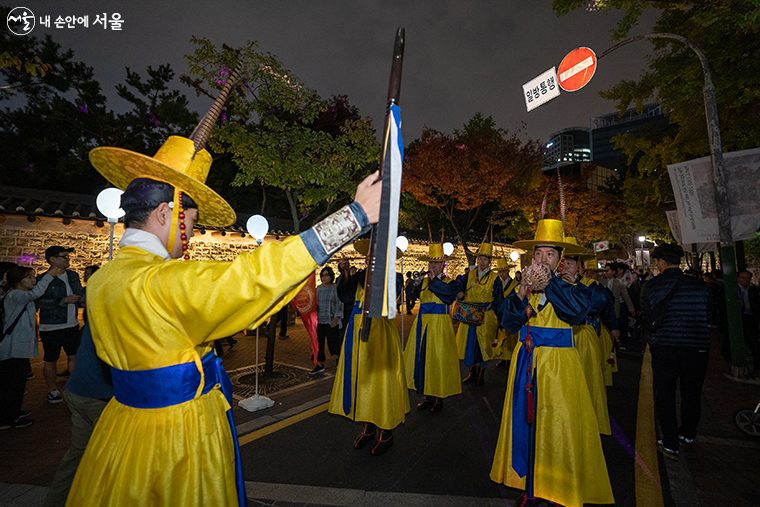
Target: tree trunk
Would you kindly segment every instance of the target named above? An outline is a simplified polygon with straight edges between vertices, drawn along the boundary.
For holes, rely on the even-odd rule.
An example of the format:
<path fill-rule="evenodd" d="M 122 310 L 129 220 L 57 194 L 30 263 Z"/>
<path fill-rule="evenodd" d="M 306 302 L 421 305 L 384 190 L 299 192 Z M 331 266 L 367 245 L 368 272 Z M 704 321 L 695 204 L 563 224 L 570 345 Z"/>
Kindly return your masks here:
<path fill-rule="evenodd" d="M 294 234 L 300 234 L 300 221 L 298 215 L 297 201 L 295 197 L 290 189 L 285 189 L 286 196 L 290 205 L 291 216 L 293 221 L 294 230 Z"/>
<path fill-rule="evenodd" d="M 473 257 L 469 251 L 467 246 L 466 237 L 461 233 L 459 228 L 457 227 L 453 218 L 453 212 L 450 213 L 449 210 L 444 211 L 442 210 L 450 222 L 461 245 L 462 245 L 469 265 L 471 265 Z"/>

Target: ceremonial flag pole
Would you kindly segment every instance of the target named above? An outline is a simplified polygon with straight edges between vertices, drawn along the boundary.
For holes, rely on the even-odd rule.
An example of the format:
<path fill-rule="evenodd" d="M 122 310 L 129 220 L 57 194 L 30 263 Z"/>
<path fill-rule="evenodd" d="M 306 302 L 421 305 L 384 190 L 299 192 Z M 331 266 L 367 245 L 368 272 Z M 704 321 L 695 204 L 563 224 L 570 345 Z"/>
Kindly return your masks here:
<path fill-rule="evenodd" d="M 365 276 L 362 326 L 360 332 L 360 339 L 366 342 L 369 337 L 371 318 L 395 318 L 396 310 L 396 238 L 398 230 L 398 215 L 402 174 L 403 146 L 399 103 L 405 34 L 404 28 L 399 28 L 396 34 L 388 93 L 382 150 L 380 164 L 380 176 L 382 183 L 382 197 L 379 221 L 372 229 L 368 258 L 368 264 Z"/>

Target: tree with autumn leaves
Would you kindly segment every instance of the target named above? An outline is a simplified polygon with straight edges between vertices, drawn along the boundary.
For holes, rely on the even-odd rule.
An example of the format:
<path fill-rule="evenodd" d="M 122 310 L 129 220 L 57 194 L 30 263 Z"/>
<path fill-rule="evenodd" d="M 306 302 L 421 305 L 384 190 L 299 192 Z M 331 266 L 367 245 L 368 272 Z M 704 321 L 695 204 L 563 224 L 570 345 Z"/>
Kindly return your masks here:
<path fill-rule="evenodd" d="M 453 229 L 468 256 L 472 255 L 466 246 L 472 234 L 483 234 L 505 195 L 528 191 L 536 187 L 541 177 L 540 164 L 543 159 L 542 146 L 536 141 L 521 142 L 517 134 L 510 134 L 507 130 L 497 127 L 492 117 L 478 113 L 461 129 L 448 134 L 424 127 L 420 140 L 413 141 L 406 149 L 404 168 L 403 191 L 411 193 L 417 202 L 437 209 Z"/>

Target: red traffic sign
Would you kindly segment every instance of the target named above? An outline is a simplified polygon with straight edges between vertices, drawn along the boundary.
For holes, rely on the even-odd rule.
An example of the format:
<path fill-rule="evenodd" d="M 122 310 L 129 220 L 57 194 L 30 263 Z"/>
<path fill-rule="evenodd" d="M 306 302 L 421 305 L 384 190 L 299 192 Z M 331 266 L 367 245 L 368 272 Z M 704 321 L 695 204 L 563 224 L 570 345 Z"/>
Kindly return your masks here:
<path fill-rule="evenodd" d="M 570 92 L 576 91 L 582 88 L 590 81 L 594 74 L 597 66 L 597 59 L 595 54 L 590 48 L 584 47 L 580 47 L 570 52 L 562 61 L 557 71 L 558 77 L 558 84 L 564 90 Z"/>

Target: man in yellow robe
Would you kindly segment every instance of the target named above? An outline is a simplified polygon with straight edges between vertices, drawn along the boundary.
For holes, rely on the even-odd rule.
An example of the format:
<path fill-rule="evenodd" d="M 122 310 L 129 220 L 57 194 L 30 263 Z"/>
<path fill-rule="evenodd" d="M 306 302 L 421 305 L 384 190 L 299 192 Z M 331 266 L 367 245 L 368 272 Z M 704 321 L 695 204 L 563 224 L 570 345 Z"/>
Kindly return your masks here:
<path fill-rule="evenodd" d="M 443 273 L 444 262 L 449 258 L 444 254 L 442 243 L 430 243 L 428 255 L 418 258 L 428 262 L 428 273 L 415 287 L 412 295 L 420 300 L 419 312 L 412 324 L 411 330 L 404 354 L 407 381 L 409 389 L 414 389 L 425 398 L 417 406 L 418 410 L 429 410 L 433 413 L 439 413 L 443 408 L 443 398 L 461 393 L 461 387 L 458 358 L 455 337 L 449 311 L 449 305 L 453 303 L 459 290 L 459 285 Z"/>
<path fill-rule="evenodd" d="M 501 300 L 501 286 L 498 282 L 498 274 L 490 269 L 493 245 L 489 243 L 482 243 L 476 254 L 476 266 L 458 280 L 462 288 L 457 298 L 467 304 L 479 307 L 484 313 L 482 322 L 478 324 L 460 321 L 456 336 L 459 357 L 469 368 L 469 375 L 463 380 L 463 384 L 475 383 L 480 386 L 484 385 L 484 379 L 487 362 L 495 356 L 497 352 L 498 321 L 494 310 L 499 304 Z"/>
<path fill-rule="evenodd" d="M 533 251 L 533 263 L 525 271 L 518 291 L 509 295 L 499 309 L 500 321 L 508 332 L 519 333 L 519 342 L 515 349 L 509 376 L 500 431 L 490 476 L 492 480 L 526 492 L 520 507 L 537 505 L 540 498 L 568 507 L 581 507 L 585 503 L 603 504 L 614 503 L 596 418 L 577 351 L 574 347 L 573 326 L 582 323 L 590 308 L 589 288 L 581 284 L 572 284 L 562 280 L 556 275 L 563 253 L 573 250 L 573 245 L 565 242 L 562 221 L 539 220 L 534 240 L 514 242 L 515 247 Z"/>
<path fill-rule="evenodd" d="M 594 279 L 580 276 L 579 269 L 580 261 L 585 259 L 588 255 L 565 255 L 561 275 L 562 279 L 575 284 L 580 283 L 590 288 L 591 294 L 591 308 L 583 323 L 573 327 L 575 346 L 578 351 L 591 398 L 597 417 L 600 434 L 611 435 L 611 426 L 608 412 L 606 387 L 604 381 L 602 359 L 603 350 L 600 313 L 606 305 L 607 301 L 605 295 L 607 289 L 603 287 Z M 571 241 L 575 244 L 575 238 L 565 238 Z"/>
<path fill-rule="evenodd" d="M 377 220 L 380 196 L 377 173 L 364 180 L 358 188 L 355 201 L 302 234 L 279 242 L 269 242 L 249 253 L 242 253 L 232 262 L 201 262 L 188 260 L 187 246 L 196 223 L 214 226 L 228 226 L 237 218 L 231 207 L 204 183 L 212 161 L 201 141 L 171 136 L 153 158 L 118 148 L 97 148 L 90 153 L 91 162 L 111 183 L 126 190 L 122 196 L 125 228 L 118 255 L 95 274 L 87 285 L 89 320 L 98 356 L 112 368 L 114 397 L 102 413 L 78 470 L 66 505 L 71 506 L 230 506 L 247 504 L 231 410 L 231 384 L 213 350 L 213 342 L 247 327 L 256 327 L 289 302 L 319 265 Z"/>
<path fill-rule="evenodd" d="M 363 311 L 365 270 L 360 270 L 350 275 L 350 262 L 342 258 L 338 266 L 341 273 L 337 282 L 338 296 L 345 305 L 353 305 L 352 315 L 347 324 L 328 411 L 363 423 L 362 433 L 354 440 L 354 449 L 363 449 L 375 439 L 376 428 L 380 428 L 379 437 L 371 449 L 371 455 L 378 456 L 386 453 L 394 443 L 392 429 L 404 422 L 406 413 L 410 410 L 409 395 L 406 387 L 400 338 L 395 322 L 387 318 L 372 318 L 368 341 L 364 342 L 359 338 L 364 316 Z M 369 240 L 361 239 L 354 242 L 354 249 L 365 257 L 369 250 Z M 402 290 L 403 277 L 397 273 L 397 291 Z"/>

